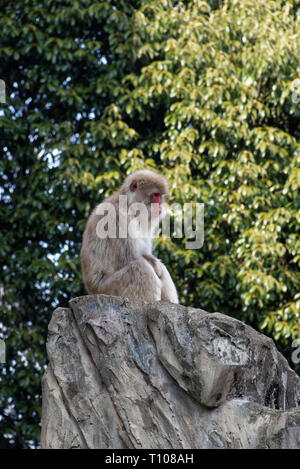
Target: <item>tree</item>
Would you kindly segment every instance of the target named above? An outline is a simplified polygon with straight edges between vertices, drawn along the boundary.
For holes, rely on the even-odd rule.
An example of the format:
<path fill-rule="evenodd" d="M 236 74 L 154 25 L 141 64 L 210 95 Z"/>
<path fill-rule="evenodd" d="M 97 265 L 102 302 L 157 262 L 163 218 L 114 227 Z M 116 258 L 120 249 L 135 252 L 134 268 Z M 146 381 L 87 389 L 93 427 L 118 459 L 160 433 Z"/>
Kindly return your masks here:
<path fill-rule="evenodd" d="M 80 273 L 79 252 L 84 224 L 93 206 L 117 188 L 127 172 L 143 167 L 163 170 L 171 185 L 170 202 L 204 202 L 204 246 L 197 250 L 185 250 L 185 239 L 162 239 L 157 249 L 162 260 L 168 264 L 181 296 L 181 303 L 235 316 L 274 338 L 278 346 L 290 360 L 292 340 L 300 336 L 299 215 L 300 156 L 299 133 L 299 17 L 294 3 L 256 0 L 215 2 L 157 0 L 123 1 L 70 0 L 46 2 L 42 0 L 5 0 L 2 5 L 0 50 L 1 56 L 0 75 L 7 87 L 7 100 L 0 117 L 2 156 L 0 161 L 1 199 L 1 314 L 0 336 L 6 341 L 7 361 L 0 374 L 0 421 L 1 447 L 32 447 L 38 444 L 41 399 L 40 380 L 47 360 L 45 348 L 46 330 L 54 306 L 67 306 L 69 298 L 84 294 Z"/>

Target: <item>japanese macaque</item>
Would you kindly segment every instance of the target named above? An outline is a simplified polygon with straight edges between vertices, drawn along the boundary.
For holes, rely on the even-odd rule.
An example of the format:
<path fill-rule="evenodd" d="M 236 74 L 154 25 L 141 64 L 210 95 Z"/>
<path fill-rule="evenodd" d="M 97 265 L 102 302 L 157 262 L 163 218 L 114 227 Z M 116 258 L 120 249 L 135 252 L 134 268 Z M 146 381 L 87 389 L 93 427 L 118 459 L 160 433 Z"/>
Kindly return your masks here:
<path fill-rule="evenodd" d="M 81 262 L 83 278 L 86 289 L 89 294 L 103 294 L 117 296 L 125 296 L 139 301 L 152 302 L 161 300 L 174 303 L 178 303 L 177 291 L 169 273 L 164 264 L 152 254 L 152 241 L 156 230 L 163 215 L 163 201 L 168 192 L 168 183 L 160 174 L 147 170 L 139 170 L 127 177 L 118 192 L 109 197 L 96 207 L 89 218 L 84 232 L 81 253 Z"/>

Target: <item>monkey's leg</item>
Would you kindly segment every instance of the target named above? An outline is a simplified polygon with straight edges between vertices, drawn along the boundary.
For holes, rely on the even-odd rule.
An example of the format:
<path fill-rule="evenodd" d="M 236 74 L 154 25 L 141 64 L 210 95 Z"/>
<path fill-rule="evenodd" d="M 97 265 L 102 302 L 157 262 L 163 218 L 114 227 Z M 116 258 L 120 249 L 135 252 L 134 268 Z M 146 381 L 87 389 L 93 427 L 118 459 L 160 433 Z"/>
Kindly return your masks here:
<path fill-rule="evenodd" d="M 173 281 L 167 269 L 163 263 L 161 263 L 162 274 L 160 277 L 160 279 L 162 283 L 161 300 L 163 301 L 167 301 L 169 302 L 178 304 L 179 303 L 177 291 Z"/>
<path fill-rule="evenodd" d="M 162 284 L 151 265 L 145 260 L 145 259 L 141 258 L 133 261 L 121 269 L 103 278 L 97 289 L 97 293 L 99 293 L 116 296 L 125 296 L 140 301 L 150 302 L 159 301 L 161 298 L 161 292 Z"/>

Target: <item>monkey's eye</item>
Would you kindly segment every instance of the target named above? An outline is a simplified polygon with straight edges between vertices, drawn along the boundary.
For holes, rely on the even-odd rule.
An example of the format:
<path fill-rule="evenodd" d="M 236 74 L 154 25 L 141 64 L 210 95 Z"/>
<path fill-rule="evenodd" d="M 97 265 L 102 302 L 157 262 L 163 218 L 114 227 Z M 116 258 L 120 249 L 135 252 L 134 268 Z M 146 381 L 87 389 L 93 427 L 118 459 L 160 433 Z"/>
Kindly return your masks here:
<path fill-rule="evenodd" d="M 132 182 L 130 186 L 130 190 L 133 192 L 137 190 L 138 185 L 137 182 Z"/>

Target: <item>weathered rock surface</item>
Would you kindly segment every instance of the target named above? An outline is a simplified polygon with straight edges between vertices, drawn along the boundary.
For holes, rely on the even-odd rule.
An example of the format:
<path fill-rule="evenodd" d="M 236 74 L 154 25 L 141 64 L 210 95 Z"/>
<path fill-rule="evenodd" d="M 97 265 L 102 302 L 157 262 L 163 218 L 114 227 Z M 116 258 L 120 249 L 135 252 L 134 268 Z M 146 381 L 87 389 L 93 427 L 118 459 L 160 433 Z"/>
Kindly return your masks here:
<path fill-rule="evenodd" d="M 56 308 L 50 323 L 47 347 L 49 364 L 43 380 L 42 448 L 49 448 L 300 448 L 300 378 L 290 369 L 286 360 L 277 350 L 272 340 L 239 321 L 219 313 L 208 313 L 202 310 L 164 303 L 142 304 L 131 302 L 126 298 L 92 295 L 73 299 L 70 303 L 71 308 Z"/>

